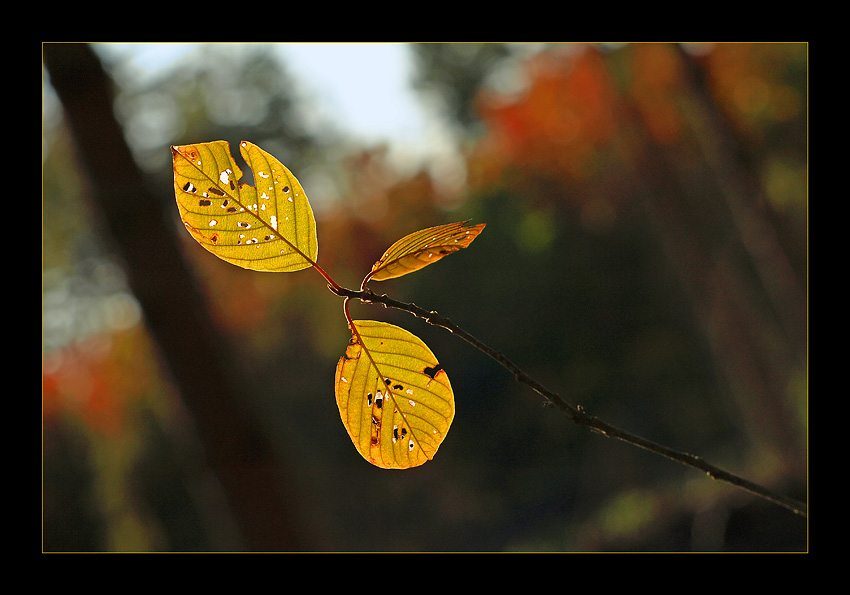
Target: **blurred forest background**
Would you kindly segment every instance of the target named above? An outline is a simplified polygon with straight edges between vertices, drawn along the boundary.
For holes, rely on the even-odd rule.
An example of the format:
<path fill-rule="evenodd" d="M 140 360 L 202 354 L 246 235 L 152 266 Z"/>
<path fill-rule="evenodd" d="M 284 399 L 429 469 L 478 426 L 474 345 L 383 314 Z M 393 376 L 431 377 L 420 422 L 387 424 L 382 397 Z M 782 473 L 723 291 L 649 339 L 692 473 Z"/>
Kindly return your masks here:
<path fill-rule="evenodd" d="M 303 183 L 317 216 L 320 265 L 342 284 L 353 289 L 391 242 L 416 229 L 469 218 L 488 227 L 469 248 L 411 276 L 371 286 L 377 291 L 440 312 L 517 363 L 554 392 L 612 424 L 668 446 L 697 454 L 713 464 L 802 501 L 807 501 L 807 140 L 808 46 L 804 43 L 645 45 L 410 44 L 417 71 L 410 84 L 455 142 L 450 158 L 399 168 L 386 145 L 364 144 L 305 116 L 310 100 L 272 45 L 201 45 L 155 76 L 142 77 L 120 53 L 82 44 L 43 45 L 42 365 L 43 551 L 807 551 L 808 520 L 678 464 L 576 426 L 496 364 L 453 335 L 399 312 L 353 303 L 352 314 L 399 324 L 424 339 L 447 369 L 456 394 L 456 419 L 434 462 L 400 473 L 373 468 L 354 450 L 333 401 L 334 369 L 349 339 L 340 301 L 314 271 L 272 275 L 237 269 L 202 250 L 182 228 L 174 201 L 169 146 L 216 140 L 253 141 L 285 163 Z"/>

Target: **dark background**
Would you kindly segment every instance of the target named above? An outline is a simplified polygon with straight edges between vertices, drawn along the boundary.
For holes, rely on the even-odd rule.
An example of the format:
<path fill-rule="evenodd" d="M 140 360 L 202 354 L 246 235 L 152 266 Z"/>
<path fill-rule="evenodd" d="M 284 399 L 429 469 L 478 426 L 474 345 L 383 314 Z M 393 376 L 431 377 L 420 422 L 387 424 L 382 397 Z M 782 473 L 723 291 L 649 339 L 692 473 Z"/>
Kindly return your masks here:
<path fill-rule="evenodd" d="M 354 142 L 338 131 L 307 126 L 298 84 L 270 45 L 204 46 L 144 83 L 120 54 L 81 44 L 44 44 L 42 247 L 43 551 L 807 551 L 808 520 L 671 461 L 579 428 L 463 340 L 403 313 L 353 303 L 353 315 L 398 323 L 423 339 L 445 366 L 455 391 L 457 415 L 437 458 L 422 467 L 399 472 L 373 468 L 353 449 L 334 404 L 333 371 L 348 339 L 341 303 L 314 271 L 272 275 L 237 269 L 204 251 L 181 228 L 172 190 L 170 144 L 249 139 L 279 158 L 300 178 L 317 214 L 320 263 L 338 282 L 353 289 L 389 244 L 415 229 L 468 218 L 488 226 L 470 247 L 410 276 L 372 285 L 375 290 L 438 311 L 513 360 L 547 387 L 606 421 L 657 442 L 701 456 L 715 465 L 803 501 L 807 500 L 807 151 L 808 45 L 803 43 L 680 45 L 646 43 L 614 46 L 463 44 L 410 45 L 418 67 L 412 85 L 456 132 L 464 185 L 447 185 L 436 167 L 399 172 L 384 147 Z M 527 81 L 519 91 L 495 91 L 490 82 L 509 65 Z"/>

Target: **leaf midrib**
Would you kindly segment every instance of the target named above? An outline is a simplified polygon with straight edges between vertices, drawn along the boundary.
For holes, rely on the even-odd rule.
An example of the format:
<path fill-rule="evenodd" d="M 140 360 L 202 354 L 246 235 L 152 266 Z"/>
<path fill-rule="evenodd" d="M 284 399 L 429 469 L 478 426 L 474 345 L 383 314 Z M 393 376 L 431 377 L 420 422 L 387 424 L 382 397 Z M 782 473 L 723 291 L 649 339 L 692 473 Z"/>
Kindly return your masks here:
<path fill-rule="evenodd" d="M 414 429 L 408 421 L 407 414 L 402 407 L 400 407 L 395 393 L 391 387 L 387 386 L 384 394 L 390 395 L 395 409 L 398 411 L 402 418 L 403 422 L 411 436 L 415 437 L 416 443 L 428 460 L 432 460 L 432 457 L 421 446 L 427 442 L 422 441 L 418 432 L 414 432 Z M 357 337 L 357 340 L 361 347 L 368 357 L 370 364 L 378 373 L 379 381 L 382 381 L 385 377 L 372 355 L 371 351 L 366 345 L 360 332 L 357 328 L 356 322 L 351 324 L 353 330 Z"/>
<path fill-rule="evenodd" d="M 249 208 L 245 204 L 238 196 L 234 196 L 229 186 L 222 186 L 219 179 L 212 178 L 199 166 L 179 151 L 174 151 L 188 164 L 213 186 L 224 192 L 224 196 L 240 206 L 247 215 L 259 222 L 265 229 L 274 233 L 275 237 L 289 246 L 301 257 L 312 266 L 316 264 L 314 260 L 307 255 L 296 245 L 291 242 L 276 229 Z M 242 185 L 253 188 L 257 194 L 257 198 L 259 202 L 259 191 L 256 185 L 256 178 L 257 174 L 254 168 L 248 165 L 255 178 L 255 184 L 252 186 L 246 183 L 244 184 L 237 180 L 235 182 L 237 193 Z M 210 150 L 210 155 L 215 164 L 217 171 L 225 171 L 220 167 L 220 163 L 214 152 Z M 236 162 L 228 161 L 225 168 L 230 169 Z M 279 200 L 275 191 L 275 201 Z M 248 262 L 252 259 L 244 259 Z"/>

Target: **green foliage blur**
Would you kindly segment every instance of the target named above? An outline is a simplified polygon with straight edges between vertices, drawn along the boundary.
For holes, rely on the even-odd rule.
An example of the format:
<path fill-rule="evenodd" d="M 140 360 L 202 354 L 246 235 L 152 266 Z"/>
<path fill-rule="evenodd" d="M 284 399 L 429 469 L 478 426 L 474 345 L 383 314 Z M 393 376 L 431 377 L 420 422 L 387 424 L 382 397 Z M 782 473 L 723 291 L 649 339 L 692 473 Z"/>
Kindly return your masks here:
<path fill-rule="evenodd" d="M 399 324 L 424 340 L 443 363 L 455 390 L 457 417 L 435 460 L 415 470 L 391 472 L 373 468 L 354 451 L 334 403 L 333 371 L 349 340 L 341 302 L 312 270 L 272 276 L 239 269 L 208 255 L 182 230 L 172 194 L 170 144 L 248 139 L 279 158 L 300 178 L 317 215 L 320 265 L 340 283 L 354 289 L 390 243 L 419 228 L 468 219 L 488 227 L 470 247 L 407 277 L 371 285 L 373 290 L 438 311 L 507 356 L 552 390 L 602 419 L 805 501 L 807 471 L 807 121 L 808 47 L 797 43 L 679 46 L 649 43 L 628 45 L 410 44 L 418 70 L 412 85 L 454 132 L 458 150 L 449 168 L 424 164 L 413 172 L 396 167 L 386 146 L 364 146 L 333 129 L 311 125 L 308 100 L 271 45 L 202 46 L 166 71 L 144 78 L 112 54 L 101 53 L 116 84 L 115 107 L 135 155 L 163 200 L 152 207 L 172 217 L 189 262 L 211 304 L 211 323 L 223 330 L 239 360 L 244 396 L 286 464 L 286 482 L 298 496 L 299 527 L 319 551 L 806 551 L 807 521 L 657 456 L 578 428 L 490 360 L 459 339 L 400 312 L 352 303 L 352 315 Z M 185 411 L 109 243 L 100 228 L 61 113 L 46 93 L 43 127 L 42 367 L 43 371 L 43 551 L 233 551 L 244 547 Z"/>

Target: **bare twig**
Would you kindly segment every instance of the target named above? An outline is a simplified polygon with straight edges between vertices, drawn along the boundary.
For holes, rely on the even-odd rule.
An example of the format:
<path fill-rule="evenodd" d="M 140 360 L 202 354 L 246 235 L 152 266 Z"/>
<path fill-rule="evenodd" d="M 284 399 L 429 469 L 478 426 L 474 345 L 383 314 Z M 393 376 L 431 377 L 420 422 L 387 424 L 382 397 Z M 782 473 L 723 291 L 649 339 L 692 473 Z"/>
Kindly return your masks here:
<path fill-rule="evenodd" d="M 364 303 L 381 304 L 385 307 L 405 311 L 431 324 L 445 329 L 463 339 L 510 371 L 517 381 L 528 386 L 544 398 L 547 406 L 556 407 L 566 414 L 574 423 L 587 427 L 607 437 L 615 438 L 678 462 L 705 473 L 712 478 L 726 482 L 785 508 L 800 516 L 807 517 L 807 504 L 768 489 L 708 463 L 698 456 L 664 446 L 619 428 L 587 413 L 581 405 L 572 405 L 530 376 L 501 352 L 490 347 L 449 319 L 434 311 L 429 311 L 414 304 L 396 300 L 384 294 L 378 295 L 368 288 L 358 291 L 329 285 L 329 289 L 337 295 L 349 299 L 357 299 Z"/>

